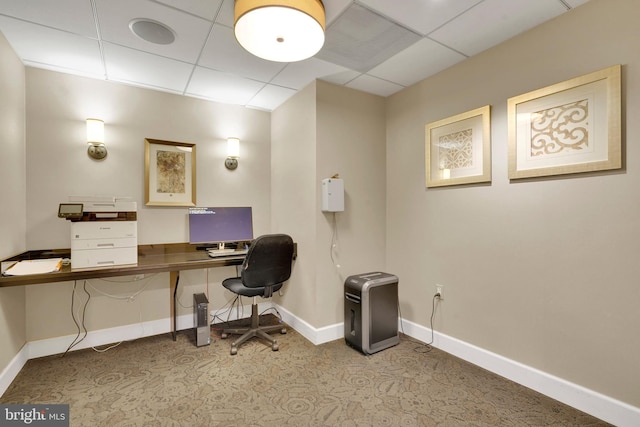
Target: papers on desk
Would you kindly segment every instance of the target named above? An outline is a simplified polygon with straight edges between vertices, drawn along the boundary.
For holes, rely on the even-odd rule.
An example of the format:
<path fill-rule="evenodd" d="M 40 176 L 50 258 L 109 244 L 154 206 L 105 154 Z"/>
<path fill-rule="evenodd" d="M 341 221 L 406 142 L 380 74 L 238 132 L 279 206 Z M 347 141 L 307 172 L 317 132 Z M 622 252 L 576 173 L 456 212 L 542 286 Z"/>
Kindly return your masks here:
<path fill-rule="evenodd" d="M 3 272 L 3 275 L 8 276 L 17 276 L 37 274 L 44 274 L 59 271 L 62 265 L 62 258 L 52 258 L 48 259 L 25 260 L 17 262 Z"/>

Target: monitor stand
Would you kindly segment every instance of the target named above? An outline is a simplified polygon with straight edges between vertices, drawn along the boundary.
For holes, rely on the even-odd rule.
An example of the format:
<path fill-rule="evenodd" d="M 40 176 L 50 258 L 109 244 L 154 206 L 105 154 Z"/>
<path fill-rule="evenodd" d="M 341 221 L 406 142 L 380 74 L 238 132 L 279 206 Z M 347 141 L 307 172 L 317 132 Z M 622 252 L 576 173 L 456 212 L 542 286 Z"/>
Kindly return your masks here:
<path fill-rule="evenodd" d="M 220 243 L 219 242 L 217 248 L 211 248 L 207 249 L 207 252 L 212 256 L 230 254 L 236 251 L 236 249 L 234 248 L 225 248 L 225 243 Z"/>

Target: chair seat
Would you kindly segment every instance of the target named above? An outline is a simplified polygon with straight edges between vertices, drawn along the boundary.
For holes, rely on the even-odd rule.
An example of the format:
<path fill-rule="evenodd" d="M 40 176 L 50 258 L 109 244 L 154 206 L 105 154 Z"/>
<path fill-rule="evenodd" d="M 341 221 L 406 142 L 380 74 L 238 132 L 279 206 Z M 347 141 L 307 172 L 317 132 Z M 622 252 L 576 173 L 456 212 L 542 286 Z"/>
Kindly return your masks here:
<path fill-rule="evenodd" d="M 247 287 L 242 283 L 242 279 L 239 277 L 234 278 L 227 278 L 222 282 L 222 286 L 234 293 L 239 295 L 248 297 L 263 296 L 265 291 L 264 287 L 251 288 Z M 273 286 L 273 292 L 278 291 L 282 286 L 282 282 L 280 284 Z"/>

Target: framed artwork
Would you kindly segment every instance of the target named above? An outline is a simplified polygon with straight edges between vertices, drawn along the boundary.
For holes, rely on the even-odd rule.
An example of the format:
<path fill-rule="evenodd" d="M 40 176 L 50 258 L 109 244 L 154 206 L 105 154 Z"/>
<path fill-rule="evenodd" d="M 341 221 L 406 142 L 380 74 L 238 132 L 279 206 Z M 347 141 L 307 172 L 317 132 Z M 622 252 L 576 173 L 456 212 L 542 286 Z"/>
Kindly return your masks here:
<path fill-rule="evenodd" d="M 487 182 L 491 182 L 491 148 L 490 125 L 490 105 L 473 110 L 427 124 L 425 130 L 426 187 L 434 187 Z"/>
<path fill-rule="evenodd" d="M 195 144 L 151 139 L 145 139 L 145 205 L 152 206 L 196 206 L 196 149 Z"/>
<path fill-rule="evenodd" d="M 508 116 L 509 178 L 514 179 L 597 171 L 621 168 L 621 68 L 619 64 L 611 67 L 508 99 Z"/>

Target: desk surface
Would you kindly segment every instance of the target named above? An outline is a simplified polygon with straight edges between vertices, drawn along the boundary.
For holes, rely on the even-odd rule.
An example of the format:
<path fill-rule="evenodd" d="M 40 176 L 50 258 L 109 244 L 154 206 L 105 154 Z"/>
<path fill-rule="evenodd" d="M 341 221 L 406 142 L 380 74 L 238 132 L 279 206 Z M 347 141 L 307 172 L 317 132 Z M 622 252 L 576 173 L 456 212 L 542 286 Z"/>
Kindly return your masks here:
<path fill-rule="evenodd" d="M 176 243 L 174 244 L 162 244 L 142 245 L 138 246 L 138 265 L 127 265 L 76 270 L 72 270 L 70 266 L 63 266 L 60 271 L 51 273 L 21 276 L 0 276 L 0 287 L 27 285 L 108 277 L 122 276 L 161 272 L 165 272 L 226 266 L 241 265 L 245 255 L 235 255 L 212 258 L 203 250 L 197 250 L 195 246 L 185 243 Z M 70 249 L 47 250 L 29 251 L 7 259 L 1 262 L 60 257 L 65 258 L 70 257 Z"/>

